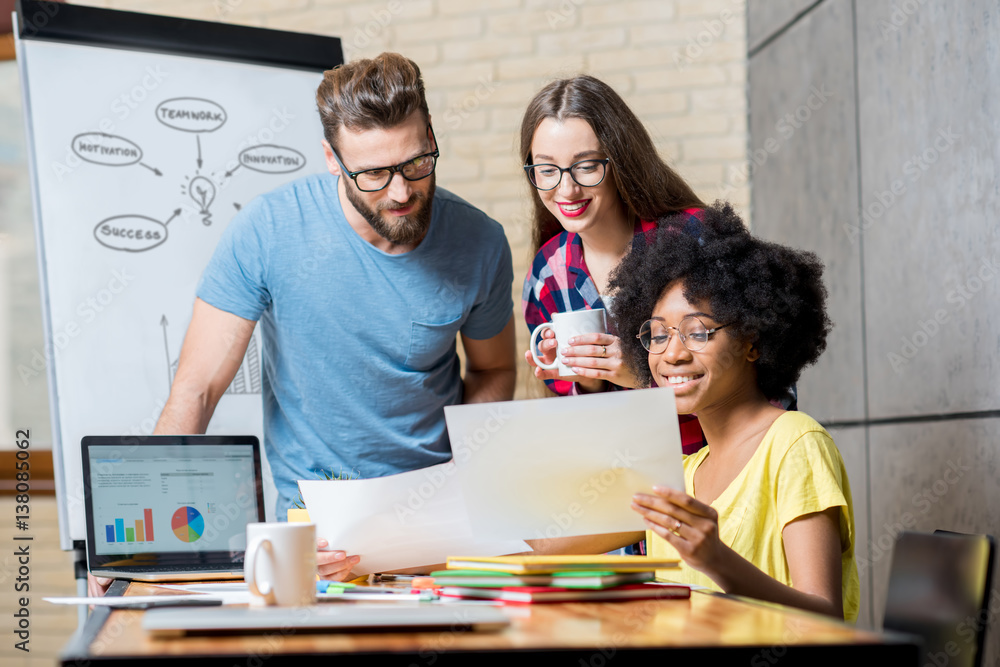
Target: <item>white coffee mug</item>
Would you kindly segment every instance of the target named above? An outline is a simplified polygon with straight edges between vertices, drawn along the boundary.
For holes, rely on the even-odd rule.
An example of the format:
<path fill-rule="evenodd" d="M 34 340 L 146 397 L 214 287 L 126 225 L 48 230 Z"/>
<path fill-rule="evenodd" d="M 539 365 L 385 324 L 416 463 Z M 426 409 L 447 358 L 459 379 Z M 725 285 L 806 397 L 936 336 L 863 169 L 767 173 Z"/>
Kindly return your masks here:
<path fill-rule="evenodd" d="M 568 344 L 570 338 L 577 335 L 591 333 L 607 333 L 605 308 L 593 309 L 554 313 L 552 317 L 552 322 L 542 324 L 535 328 L 531 335 L 530 350 L 536 364 L 541 368 L 550 370 L 558 368 L 560 376 L 571 376 L 575 375 L 573 370 L 562 363 L 558 352 L 554 362 L 546 365 L 539 357 L 536 349 L 538 340 L 545 329 L 553 329 L 557 343 L 557 350 Z"/>
<path fill-rule="evenodd" d="M 315 604 L 317 568 L 316 553 L 316 527 L 314 523 L 252 523 L 247 525 L 247 548 L 245 558 L 244 574 L 251 596 L 251 606 L 268 606 L 297 607 Z"/>

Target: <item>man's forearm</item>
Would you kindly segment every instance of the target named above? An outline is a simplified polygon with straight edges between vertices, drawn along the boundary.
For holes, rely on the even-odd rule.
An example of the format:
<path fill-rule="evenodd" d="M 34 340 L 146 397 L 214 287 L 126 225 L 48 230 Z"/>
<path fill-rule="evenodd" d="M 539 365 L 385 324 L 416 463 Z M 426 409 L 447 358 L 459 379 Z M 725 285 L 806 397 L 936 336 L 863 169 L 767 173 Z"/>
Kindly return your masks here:
<path fill-rule="evenodd" d="M 214 410 L 209 408 L 205 397 L 195 394 L 181 392 L 175 387 L 172 391 L 156 425 L 153 434 L 200 434 L 205 432 Z"/>
<path fill-rule="evenodd" d="M 513 399 L 516 380 L 516 370 L 510 369 L 496 370 L 467 371 L 464 380 L 464 388 L 463 403 L 472 403 L 506 401 Z"/>

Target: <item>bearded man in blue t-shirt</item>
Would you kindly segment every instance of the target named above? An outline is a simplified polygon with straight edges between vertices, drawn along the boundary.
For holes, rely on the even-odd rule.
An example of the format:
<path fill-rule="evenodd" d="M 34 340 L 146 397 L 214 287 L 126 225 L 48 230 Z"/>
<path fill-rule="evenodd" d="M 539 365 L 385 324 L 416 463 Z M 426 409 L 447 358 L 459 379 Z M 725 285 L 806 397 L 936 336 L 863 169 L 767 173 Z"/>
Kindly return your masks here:
<path fill-rule="evenodd" d="M 512 399 L 515 379 L 511 252 L 501 226 L 470 204 L 434 184 L 438 151 L 418 66 L 399 54 L 384 53 L 376 58 L 356 61 L 326 72 L 317 94 L 328 174 L 306 176 L 253 200 L 230 223 L 201 279 L 170 397 L 157 424 L 156 433 L 204 433 L 217 403 L 237 371 L 258 320 L 263 334 L 263 394 L 265 447 L 278 492 L 277 515 L 282 517 L 297 495 L 296 480 L 318 478 L 322 471 L 354 471 L 367 478 L 422 468 L 451 459 L 443 412 L 444 405 Z M 340 552 L 320 552 L 320 572 L 328 578 L 343 578 L 357 560 Z M 456 351 L 456 334 L 460 335 L 467 362 L 463 380 Z"/>

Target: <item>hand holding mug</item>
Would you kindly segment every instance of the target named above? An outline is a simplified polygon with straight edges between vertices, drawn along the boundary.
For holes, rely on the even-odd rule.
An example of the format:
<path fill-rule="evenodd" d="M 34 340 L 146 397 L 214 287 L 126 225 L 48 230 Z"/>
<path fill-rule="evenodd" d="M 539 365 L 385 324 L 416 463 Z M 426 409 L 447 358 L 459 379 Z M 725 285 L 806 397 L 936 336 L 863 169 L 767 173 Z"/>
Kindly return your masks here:
<path fill-rule="evenodd" d="M 576 375 L 587 379 L 605 380 L 619 386 L 633 388 L 637 387 L 637 381 L 625 363 L 620 340 L 616 335 L 604 333 L 574 335 L 570 338 L 567 345 L 559 348 L 558 353 L 564 363 L 571 368 Z"/>
<path fill-rule="evenodd" d="M 554 379 L 572 377 L 585 391 L 596 391 L 602 388 L 604 379 L 620 386 L 636 387 L 636 380 L 625 366 L 618 337 L 607 333 L 605 309 L 592 309 L 552 314 L 552 322 L 539 325 L 532 333 L 529 352 L 525 357 L 537 367 L 534 375 L 542 379 Z M 542 342 L 535 344 L 540 336 Z"/>

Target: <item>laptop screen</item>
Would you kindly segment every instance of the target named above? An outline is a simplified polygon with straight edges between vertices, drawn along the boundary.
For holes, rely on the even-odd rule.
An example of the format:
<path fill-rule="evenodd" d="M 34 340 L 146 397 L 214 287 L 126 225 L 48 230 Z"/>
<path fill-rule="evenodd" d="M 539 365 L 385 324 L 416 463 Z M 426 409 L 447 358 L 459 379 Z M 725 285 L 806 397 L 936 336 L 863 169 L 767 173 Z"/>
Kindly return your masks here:
<path fill-rule="evenodd" d="M 263 509 L 259 443 L 253 436 L 150 436 L 142 438 L 128 437 L 88 437 L 83 439 L 83 459 L 90 566 L 182 566 L 240 564 L 246 547 L 246 524 L 263 520 Z"/>

